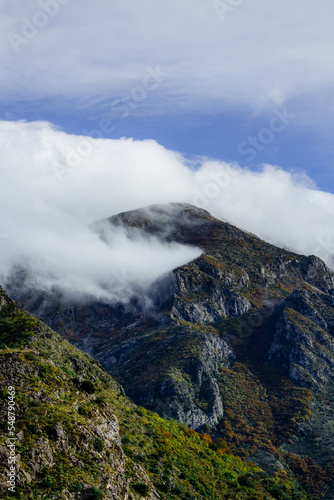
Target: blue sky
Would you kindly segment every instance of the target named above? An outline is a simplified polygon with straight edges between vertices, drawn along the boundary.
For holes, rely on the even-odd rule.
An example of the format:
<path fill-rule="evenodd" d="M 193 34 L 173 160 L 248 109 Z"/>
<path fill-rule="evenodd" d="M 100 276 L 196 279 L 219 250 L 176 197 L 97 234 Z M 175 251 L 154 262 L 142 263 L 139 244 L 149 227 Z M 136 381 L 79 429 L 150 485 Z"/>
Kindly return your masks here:
<path fill-rule="evenodd" d="M 256 170 L 263 162 L 277 165 L 286 170 L 308 175 L 321 190 L 334 192 L 334 150 L 332 136 L 334 121 L 333 101 L 334 63 L 332 55 L 334 44 L 332 25 L 334 6 L 332 0 L 301 0 L 274 2 L 266 0 L 191 0 L 177 1 L 127 0 L 120 5 L 106 0 L 97 0 L 94 4 L 88 0 L 22 0 L 15 2 L 4 0 L 0 8 L 2 41 L 0 51 L 3 66 L 0 79 L 0 118 L 4 120 L 46 120 L 73 134 L 94 134 L 94 130 L 106 138 L 132 137 L 136 139 L 154 139 L 165 147 L 191 157 L 200 155 L 238 163 Z M 292 118 L 273 131 L 270 124 L 277 113 L 285 113 Z M 100 120 L 107 120 L 109 124 L 101 133 Z"/>
<path fill-rule="evenodd" d="M 271 117 L 267 112 L 255 117 L 246 112 L 231 111 L 207 115 L 198 112 L 161 116 L 145 116 L 134 113 L 125 119 L 115 119 L 115 130 L 104 133 L 102 137 L 111 138 L 132 137 L 139 140 L 153 139 L 168 149 L 176 150 L 191 158 L 195 156 L 206 156 L 246 166 L 256 170 L 263 163 L 278 165 L 284 169 L 299 173 L 306 172 L 319 189 L 334 193 L 334 146 L 331 134 L 316 128 L 299 126 L 291 121 L 290 126 L 275 135 L 269 145 L 257 141 L 258 146 L 245 146 L 239 150 L 240 145 L 259 135 L 260 131 L 267 128 Z M 74 110 L 60 112 L 50 109 L 44 111 L 39 109 L 23 111 L 11 107 L 3 106 L 0 119 L 47 120 L 71 134 L 98 136 L 95 130 L 99 121 L 89 114 Z"/>

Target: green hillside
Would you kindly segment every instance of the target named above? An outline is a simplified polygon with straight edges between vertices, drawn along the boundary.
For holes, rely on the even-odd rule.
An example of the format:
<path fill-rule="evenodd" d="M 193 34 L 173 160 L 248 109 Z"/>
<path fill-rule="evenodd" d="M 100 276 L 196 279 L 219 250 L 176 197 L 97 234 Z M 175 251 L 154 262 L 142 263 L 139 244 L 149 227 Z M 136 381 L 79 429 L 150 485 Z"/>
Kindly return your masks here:
<path fill-rule="evenodd" d="M 28 314 L 0 289 L 0 304 L 1 421 L 0 451 L 1 457 L 1 498 L 38 499 L 151 499 L 199 499 L 307 500 L 307 495 L 282 473 L 270 477 L 253 464 L 248 463 L 231 453 L 224 439 L 219 439 L 213 443 L 209 435 L 197 433 L 174 421 L 166 421 L 156 414 L 137 406 L 124 396 L 122 388 L 92 358 L 76 349 L 45 325 Z M 16 414 L 15 428 L 17 461 L 15 494 L 6 490 L 6 470 L 9 450 L 5 443 L 8 438 L 7 416 L 8 386 L 15 388 Z"/>

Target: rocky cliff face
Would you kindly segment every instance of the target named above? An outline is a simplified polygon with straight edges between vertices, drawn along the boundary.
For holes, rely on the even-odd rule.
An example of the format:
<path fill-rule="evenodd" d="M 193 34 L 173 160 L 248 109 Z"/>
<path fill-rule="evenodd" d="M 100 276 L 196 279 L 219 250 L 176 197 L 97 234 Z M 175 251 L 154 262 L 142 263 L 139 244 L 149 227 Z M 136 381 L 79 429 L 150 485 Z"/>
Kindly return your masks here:
<path fill-rule="evenodd" d="M 136 366 L 137 376 L 128 383 L 128 394 L 146 407 L 158 412 L 163 416 L 187 423 L 191 427 L 197 429 L 208 423 L 212 425 L 216 425 L 223 415 L 223 406 L 217 381 L 220 367 L 229 365 L 234 356 L 231 350 L 224 341 L 212 334 L 185 328 L 180 331 L 176 329 L 159 332 L 159 345 L 154 347 L 155 339 L 150 339 L 153 352 L 148 352 Z M 138 356 L 131 349 L 138 350 L 138 345 L 132 346 L 125 356 L 123 352 L 124 360 L 129 355 Z M 125 378 L 129 375 L 129 368 L 126 364 L 121 372 Z M 162 361 L 166 366 L 157 368 Z M 145 349 L 147 340 L 142 339 L 145 345 L 141 349 Z M 123 351 L 123 345 L 119 348 Z"/>
<path fill-rule="evenodd" d="M 276 366 L 284 367 L 289 373 L 290 378 L 299 385 L 318 391 L 324 391 L 328 385 L 332 385 L 334 377 L 334 296 L 313 291 L 295 290 L 284 302 L 283 307 L 276 324 L 272 343 L 268 353 L 268 361 Z M 321 278 L 320 273 L 315 278 Z"/>
<path fill-rule="evenodd" d="M 205 324 L 219 320 L 223 316 L 239 316 L 245 313 L 251 309 L 251 304 L 249 300 L 236 291 L 231 291 L 227 286 L 228 280 L 233 281 L 232 276 L 226 276 L 217 269 L 208 268 L 207 263 L 202 258 L 198 259 L 189 266 L 175 270 L 172 275 L 165 278 L 169 285 L 168 292 L 165 296 L 165 303 L 160 298 L 160 302 L 159 306 L 164 309 L 166 307 L 169 313 L 170 318 L 175 321 L 182 320 L 196 324 Z M 166 290 L 166 286 L 161 279 L 158 285 Z M 157 289 L 157 284 L 154 284 L 154 288 Z"/>
<path fill-rule="evenodd" d="M 304 280 L 313 285 L 320 290 L 332 296 L 334 295 L 334 275 L 332 271 L 328 268 L 320 258 L 314 256 L 310 256 L 303 259 L 301 262 Z"/>

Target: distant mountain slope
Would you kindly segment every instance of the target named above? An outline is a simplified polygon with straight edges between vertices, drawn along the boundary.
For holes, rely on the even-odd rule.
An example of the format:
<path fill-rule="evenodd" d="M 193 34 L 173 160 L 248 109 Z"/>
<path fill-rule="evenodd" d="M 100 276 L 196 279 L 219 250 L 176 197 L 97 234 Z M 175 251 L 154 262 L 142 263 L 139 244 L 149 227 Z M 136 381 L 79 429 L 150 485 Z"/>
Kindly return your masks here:
<path fill-rule="evenodd" d="M 126 392 L 136 402 L 165 417 L 174 418 L 196 429 L 206 429 L 224 437 L 235 452 L 256 462 L 269 471 L 291 470 L 311 492 L 318 494 L 331 477 L 334 460 L 334 434 L 325 430 L 321 411 L 334 414 L 333 391 L 334 365 L 333 335 L 334 301 L 334 275 L 319 258 L 301 256 L 269 244 L 251 234 L 213 217 L 207 212 L 189 205 L 172 204 L 150 207 L 121 214 L 96 224 L 95 228 L 104 239 L 109 227 L 122 225 L 126 229 L 157 236 L 161 240 L 199 246 L 204 252 L 198 259 L 160 278 L 147 290 L 145 300 L 136 297 L 128 306 L 97 303 L 64 305 L 57 296 L 47 297 L 36 294 L 23 295 L 12 290 L 31 310 L 74 344 L 93 355 L 124 387 Z M 318 449 L 309 445 L 315 440 L 326 449 L 326 458 L 321 458 Z M 334 429 L 334 422 L 331 416 L 327 424 Z"/>
<path fill-rule="evenodd" d="M 124 396 L 123 390 L 92 358 L 73 347 L 49 328 L 28 314 L 0 289 L 0 364 L 1 368 L 0 489 L 1 499 L 17 498 L 23 500 L 33 499 L 74 500 L 112 499 L 116 500 L 155 499 L 213 500 L 232 499 L 270 500 L 279 499 L 304 500 L 311 499 L 287 477 L 269 477 L 256 466 L 247 463 L 232 455 L 224 439 L 213 443 L 209 435 L 201 435 L 176 422 L 163 420 L 157 415 L 135 405 Z M 7 488 L 9 450 L 8 445 L 8 396 L 12 395 L 15 388 L 15 429 L 14 434 L 17 460 L 15 468 L 16 479 L 15 493 L 9 492 Z"/>

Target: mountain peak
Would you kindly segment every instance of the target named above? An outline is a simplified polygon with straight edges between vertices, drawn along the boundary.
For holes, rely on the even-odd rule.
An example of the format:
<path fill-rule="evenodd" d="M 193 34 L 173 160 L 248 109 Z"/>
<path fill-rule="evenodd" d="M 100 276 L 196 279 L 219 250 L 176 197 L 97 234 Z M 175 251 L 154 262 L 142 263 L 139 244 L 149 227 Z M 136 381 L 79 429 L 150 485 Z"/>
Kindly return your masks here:
<path fill-rule="evenodd" d="M 116 215 L 113 217 L 125 216 L 125 214 L 131 216 L 136 214 L 141 215 L 149 215 L 153 217 L 164 217 L 168 216 L 172 218 L 176 216 L 185 216 L 190 214 L 205 217 L 211 217 L 211 214 L 207 211 L 191 204 L 178 202 L 170 202 L 172 203 L 158 204 L 154 204 L 143 207 L 129 211 L 126 211 Z"/>
<path fill-rule="evenodd" d="M 333 434 L 326 429 L 326 419 L 322 418 L 323 399 L 332 392 L 334 377 L 334 275 L 319 258 L 302 256 L 270 244 L 251 234 L 212 216 L 206 211 L 187 204 L 174 203 L 150 206 L 116 215 L 96 224 L 95 231 L 103 236 L 104 230 L 121 226 L 131 237 L 138 232 L 166 241 L 201 247 L 202 254 L 190 262 L 162 275 L 149 287 L 133 298 L 129 304 L 100 302 L 64 304 L 52 297 L 40 316 L 46 323 L 78 347 L 93 355 L 117 381 L 123 384 L 126 392 L 135 402 L 166 417 L 180 421 L 197 430 L 210 428 L 224 438 L 236 453 L 249 458 L 262 467 L 278 472 L 282 468 L 305 469 L 314 492 L 321 490 L 317 477 L 325 477 L 325 471 L 319 468 L 334 460 Z M 323 446 L 327 455 L 326 462 L 314 446 L 310 453 L 308 440 L 301 433 L 310 435 L 310 441 L 319 434 L 327 436 Z M 298 463 L 299 458 L 291 458 L 293 453 L 314 457 L 318 468 Z M 287 453 L 282 447 L 293 436 L 298 436 L 296 444 L 290 442 Z M 326 402 L 329 415 L 334 410 L 331 399 Z M 314 419 L 310 421 L 310 404 L 313 400 Z M 251 448 L 249 436 L 256 437 Z M 268 466 L 268 456 L 274 465 Z M 277 456 L 283 465 L 277 464 Z"/>
<path fill-rule="evenodd" d="M 126 229 L 137 229 L 143 231 L 148 234 L 155 236 L 162 241 L 173 242 L 195 246 L 202 246 L 210 237 L 215 219 L 207 211 L 189 204 L 183 203 L 169 203 L 167 204 L 156 204 L 118 214 L 99 222 L 94 226 L 99 230 L 106 223 L 116 226 L 122 226 Z"/>

